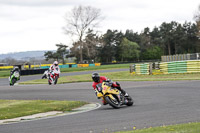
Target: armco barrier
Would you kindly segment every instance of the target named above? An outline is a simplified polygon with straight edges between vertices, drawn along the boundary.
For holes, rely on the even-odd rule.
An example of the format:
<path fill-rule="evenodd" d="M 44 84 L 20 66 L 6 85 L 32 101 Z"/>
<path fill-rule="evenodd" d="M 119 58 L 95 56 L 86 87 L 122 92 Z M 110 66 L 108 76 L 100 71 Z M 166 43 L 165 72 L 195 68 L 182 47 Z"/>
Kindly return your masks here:
<path fill-rule="evenodd" d="M 95 63 L 95 66 L 101 66 L 101 63 Z"/>
<path fill-rule="evenodd" d="M 76 64 L 72 64 L 72 68 L 75 68 L 79 66 Z"/>
<path fill-rule="evenodd" d="M 39 74 L 43 74 L 45 70 L 46 71 L 48 69 L 32 69 L 30 70 L 21 70 L 21 75 L 30 75 Z"/>
<path fill-rule="evenodd" d="M 13 66 L 0 66 L 0 69 L 13 69 Z"/>
<path fill-rule="evenodd" d="M 69 62 L 68 64 L 64 64 L 63 66 L 63 64 L 59 64 L 59 67 L 62 68 L 69 68 L 84 67 L 99 66 L 101 66 L 101 63 L 87 64 L 75 64 L 71 63 L 71 65 Z M 22 66 L 27 70 L 32 69 L 47 69 L 53 64 L 43 64 L 39 65 L 32 65 L 28 66 L 30 65 L 26 65 Z M 0 70 L 3 69 L 11 69 L 14 67 L 12 66 L 0 66 Z"/>
<path fill-rule="evenodd" d="M 50 67 L 48 66 L 42 66 L 39 68 L 44 69 L 48 69 Z"/>
<path fill-rule="evenodd" d="M 68 63 L 67 65 L 59 65 L 60 68 L 69 68 L 69 67 Z"/>
<path fill-rule="evenodd" d="M 95 64 L 89 64 L 90 68 L 92 66 L 95 66 Z"/>
<path fill-rule="evenodd" d="M 89 67 L 89 64 L 77 64 L 79 68 L 80 67 Z"/>

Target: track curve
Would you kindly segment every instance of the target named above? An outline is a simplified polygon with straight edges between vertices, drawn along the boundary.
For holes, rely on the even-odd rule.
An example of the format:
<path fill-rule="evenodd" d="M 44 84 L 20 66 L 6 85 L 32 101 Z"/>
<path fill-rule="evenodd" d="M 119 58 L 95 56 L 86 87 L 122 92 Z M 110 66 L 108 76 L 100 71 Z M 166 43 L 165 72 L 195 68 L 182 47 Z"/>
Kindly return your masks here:
<path fill-rule="evenodd" d="M 156 81 L 130 82 L 120 82 L 122 87 L 132 96 L 135 102 L 135 106 L 120 108 L 122 109 L 114 109 L 107 105 L 96 110 L 79 114 L 38 120 L 5 125 L 0 125 L 0 133 L 5 133 L 66 133 L 70 132 L 75 133 L 90 133 L 109 132 L 127 130 L 133 129 L 133 127 L 140 128 L 181 123 L 200 121 L 199 114 L 200 116 L 200 88 L 199 90 L 200 82 L 198 81 Z M 75 100 L 100 103 L 101 101 L 96 98 L 89 82 L 83 83 L 73 83 L 49 86 L 50 85 L 36 85 L 12 86 L 14 87 L 6 86 L 0 86 L 0 99 L 30 99 L 53 100 Z"/>

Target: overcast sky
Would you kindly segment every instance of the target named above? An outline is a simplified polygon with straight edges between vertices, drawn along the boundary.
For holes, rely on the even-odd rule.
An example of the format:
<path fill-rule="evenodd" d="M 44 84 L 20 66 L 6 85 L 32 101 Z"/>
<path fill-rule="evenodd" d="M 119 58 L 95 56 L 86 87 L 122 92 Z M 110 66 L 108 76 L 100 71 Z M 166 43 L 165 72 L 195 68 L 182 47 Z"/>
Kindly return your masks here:
<path fill-rule="evenodd" d="M 90 6 L 101 9 L 102 15 L 106 17 L 100 24 L 99 31 L 102 31 L 102 34 L 106 32 L 107 29 L 115 29 L 120 30 L 123 32 L 127 29 L 133 30 L 135 32 L 141 32 L 145 27 L 149 27 L 152 30 L 154 26 L 160 26 L 163 22 L 167 22 L 176 21 L 181 23 L 188 22 L 194 22 L 193 17 L 197 9 L 200 2 L 199 0 L 0 0 L 0 54 L 4 53 L 15 52 L 27 51 L 40 50 L 55 50 L 56 48 L 55 44 L 62 43 L 71 46 L 71 40 L 68 36 L 64 34 L 62 27 L 66 26 L 64 17 L 66 13 L 72 9 L 73 7 L 81 5 L 86 6 Z"/>

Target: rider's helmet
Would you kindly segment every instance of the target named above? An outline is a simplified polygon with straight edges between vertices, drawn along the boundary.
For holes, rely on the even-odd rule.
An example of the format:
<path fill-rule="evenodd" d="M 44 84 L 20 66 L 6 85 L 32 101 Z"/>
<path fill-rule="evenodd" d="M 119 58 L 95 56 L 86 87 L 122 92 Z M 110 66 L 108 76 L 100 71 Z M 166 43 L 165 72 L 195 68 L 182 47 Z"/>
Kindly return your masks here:
<path fill-rule="evenodd" d="M 92 75 L 92 78 L 94 82 L 99 82 L 100 81 L 100 77 L 98 73 L 96 72 L 95 71 Z"/>
<path fill-rule="evenodd" d="M 58 66 L 58 61 L 54 61 L 53 65 L 54 64 L 56 66 Z"/>
<path fill-rule="evenodd" d="M 15 66 L 13 69 L 13 71 L 19 71 L 19 67 Z"/>

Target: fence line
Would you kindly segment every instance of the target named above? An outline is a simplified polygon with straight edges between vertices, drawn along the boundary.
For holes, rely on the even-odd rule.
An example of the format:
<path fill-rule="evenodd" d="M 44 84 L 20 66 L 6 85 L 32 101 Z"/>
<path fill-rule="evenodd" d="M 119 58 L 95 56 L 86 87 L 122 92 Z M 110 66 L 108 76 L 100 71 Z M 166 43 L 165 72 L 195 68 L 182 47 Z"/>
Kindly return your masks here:
<path fill-rule="evenodd" d="M 171 55 L 165 56 L 161 56 L 161 61 L 164 62 L 178 61 L 189 60 L 196 60 L 200 59 L 200 53 L 194 53 L 190 54 L 181 54 Z"/>

